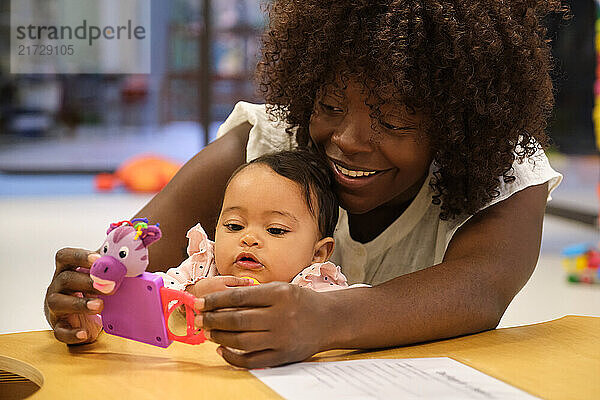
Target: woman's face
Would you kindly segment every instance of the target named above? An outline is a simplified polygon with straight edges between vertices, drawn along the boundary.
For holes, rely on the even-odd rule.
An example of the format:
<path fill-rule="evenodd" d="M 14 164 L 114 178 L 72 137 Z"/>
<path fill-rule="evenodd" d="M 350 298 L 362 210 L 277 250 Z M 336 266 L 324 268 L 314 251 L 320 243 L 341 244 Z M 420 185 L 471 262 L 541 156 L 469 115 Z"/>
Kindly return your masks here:
<path fill-rule="evenodd" d="M 418 192 L 428 172 L 432 157 L 432 151 L 423 130 L 423 115 L 402 106 L 383 105 L 380 109 L 382 113 L 379 121 L 374 121 L 370 116 L 370 109 L 365 103 L 364 87 L 350 80 L 345 90 L 339 89 L 324 90 L 317 99 L 309 127 L 310 137 L 325 153 L 334 172 L 336 183 L 336 188 L 342 207 L 352 214 L 362 214 L 373 210 L 383 205 L 403 204 L 412 199 Z"/>

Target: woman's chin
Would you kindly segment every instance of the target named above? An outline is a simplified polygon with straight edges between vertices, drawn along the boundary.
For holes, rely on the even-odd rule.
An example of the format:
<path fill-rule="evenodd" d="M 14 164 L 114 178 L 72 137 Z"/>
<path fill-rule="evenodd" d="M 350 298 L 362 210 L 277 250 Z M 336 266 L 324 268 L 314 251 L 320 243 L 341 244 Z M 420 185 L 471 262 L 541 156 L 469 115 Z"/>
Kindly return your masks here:
<path fill-rule="evenodd" d="M 348 214 L 358 215 L 367 213 L 375 209 L 380 206 L 379 202 L 375 202 L 371 199 L 363 199 L 341 193 L 338 193 L 340 204 L 341 207 L 346 210 Z"/>

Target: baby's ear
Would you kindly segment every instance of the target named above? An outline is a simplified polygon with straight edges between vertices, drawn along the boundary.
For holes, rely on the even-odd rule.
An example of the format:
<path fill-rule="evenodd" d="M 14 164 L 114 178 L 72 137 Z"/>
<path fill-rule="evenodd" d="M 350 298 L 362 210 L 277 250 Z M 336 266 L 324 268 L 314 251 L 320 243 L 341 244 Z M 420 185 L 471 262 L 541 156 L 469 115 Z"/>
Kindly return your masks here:
<path fill-rule="evenodd" d="M 314 249 L 314 254 L 313 258 L 312 263 L 322 263 L 328 261 L 332 254 L 335 246 L 335 240 L 331 237 L 325 237 L 316 243 Z"/>

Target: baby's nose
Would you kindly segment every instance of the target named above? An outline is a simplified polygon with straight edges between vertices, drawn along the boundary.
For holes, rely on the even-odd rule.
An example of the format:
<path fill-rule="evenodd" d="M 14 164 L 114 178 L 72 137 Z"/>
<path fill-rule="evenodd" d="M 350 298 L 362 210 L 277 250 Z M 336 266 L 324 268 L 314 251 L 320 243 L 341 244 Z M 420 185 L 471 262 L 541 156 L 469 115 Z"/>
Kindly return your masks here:
<path fill-rule="evenodd" d="M 258 239 L 255 234 L 250 233 L 246 233 L 242 238 L 241 241 L 243 245 L 248 246 L 256 246 L 259 244 Z"/>

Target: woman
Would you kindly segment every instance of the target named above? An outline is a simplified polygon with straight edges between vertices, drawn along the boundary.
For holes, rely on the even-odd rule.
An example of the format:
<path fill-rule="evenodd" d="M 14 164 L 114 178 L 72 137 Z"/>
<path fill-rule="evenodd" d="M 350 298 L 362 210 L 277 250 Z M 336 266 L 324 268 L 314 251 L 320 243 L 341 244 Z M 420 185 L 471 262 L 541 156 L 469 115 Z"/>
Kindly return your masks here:
<path fill-rule="evenodd" d="M 197 221 L 213 233 L 225 182 L 238 165 L 263 153 L 296 146 L 308 147 L 327 159 L 336 177 L 336 192 L 342 205 L 333 261 L 343 266 L 349 281 L 374 284 L 373 288 L 359 288 L 330 293 L 316 293 L 279 282 L 210 294 L 201 299 L 197 325 L 205 329 L 227 362 L 244 367 L 263 367 L 303 360 L 319 351 L 336 348 L 374 348 L 394 346 L 472 333 L 496 327 L 508 304 L 532 274 L 539 252 L 544 209 L 550 191 L 560 182 L 560 175 L 553 171 L 540 148 L 548 142 L 544 130 L 553 104 L 549 49 L 539 19 L 551 11 L 563 11 L 559 1 L 353 1 L 274 1 L 258 71 L 259 87 L 266 99 L 268 115 L 284 122 L 271 122 L 263 106 L 239 104 L 219 132 L 219 139 L 195 156 L 139 214 L 160 222 L 165 237 L 151 249 L 152 266 L 163 271 L 185 258 L 185 231 Z M 64 249 L 57 253 L 56 273 L 46 295 L 46 313 L 58 339 L 67 343 L 85 343 L 96 339 L 98 328 L 88 317 L 102 308 L 88 277 L 73 270 L 78 266 L 87 266 L 96 257 L 86 250 Z M 83 291 L 84 297 L 70 296 Z"/>

